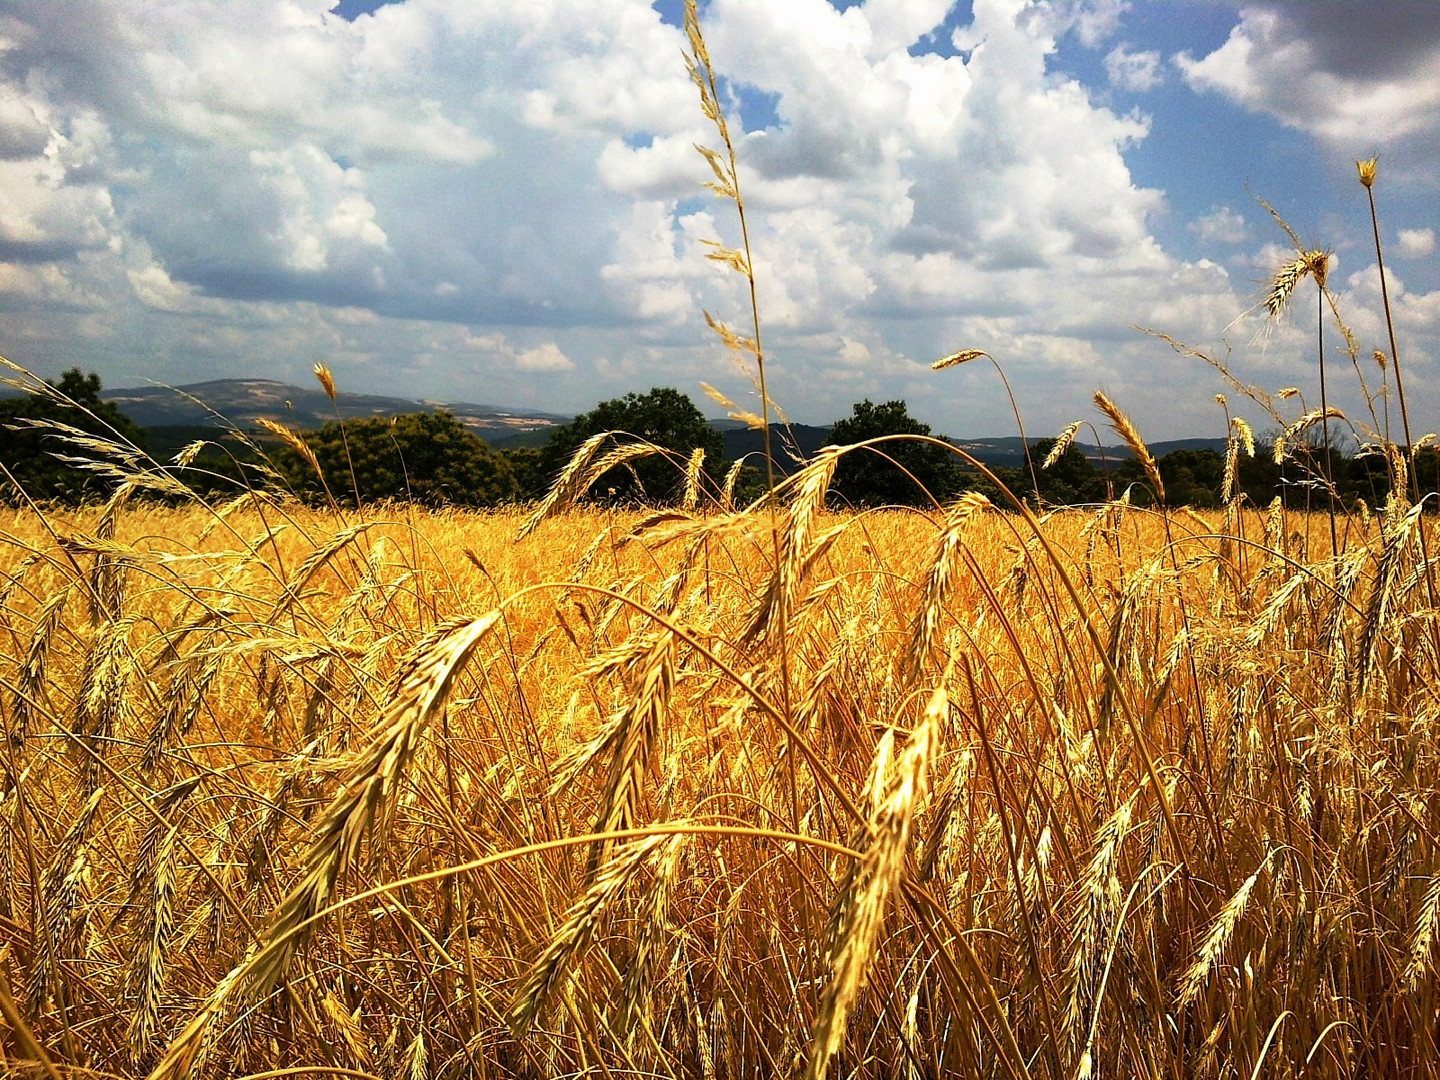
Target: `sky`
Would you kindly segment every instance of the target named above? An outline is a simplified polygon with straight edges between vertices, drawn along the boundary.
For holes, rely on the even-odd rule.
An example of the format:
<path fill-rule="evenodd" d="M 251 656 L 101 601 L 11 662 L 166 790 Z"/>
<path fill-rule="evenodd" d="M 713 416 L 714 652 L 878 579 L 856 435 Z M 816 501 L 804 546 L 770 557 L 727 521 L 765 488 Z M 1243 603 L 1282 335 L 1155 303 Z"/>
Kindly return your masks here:
<path fill-rule="evenodd" d="M 243 376 L 308 383 L 312 365 L 325 362 L 345 390 L 576 412 L 630 391 L 674 385 L 717 416 L 702 381 L 753 410 L 751 379 L 705 326 L 705 313 L 743 329 L 751 317 L 745 279 L 705 258 L 707 240 L 738 242 L 735 207 L 700 187 L 710 171 L 694 146 L 719 144 L 685 71 L 679 0 L 7 0 L 0 8 L 0 354 L 46 378 L 78 364 L 112 388 Z M 985 360 L 934 373 L 930 361 L 960 349 L 985 349 L 1007 377 L 1032 438 L 1095 414 L 1091 394 L 1106 391 L 1152 440 L 1225 434 L 1217 392 L 1262 429 L 1274 425 L 1211 368 L 1137 328 L 1152 327 L 1225 361 L 1236 378 L 1267 390 L 1299 387 L 1286 409 L 1318 405 L 1315 291 L 1305 285 L 1280 321 L 1261 319 L 1266 283 L 1295 250 L 1259 199 L 1276 207 L 1306 246 L 1334 251 L 1328 277 L 1372 393 L 1382 385 L 1372 350 L 1388 351 L 1368 204 L 1353 163 L 1378 154 L 1377 203 L 1401 361 L 1416 437 L 1435 423 L 1440 327 L 1440 17 L 1435 0 L 1184 2 L 1173 0 L 707 0 L 700 12 L 740 160 L 771 395 L 793 421 L 828 424 L 860 400 L 906 399 L 914 416 L 957 438 L 1016 432 L 1001 374 Z M 1332 323 L 1325 334 L 1332 399 L 1358 426 L 1371 415 Z"/>

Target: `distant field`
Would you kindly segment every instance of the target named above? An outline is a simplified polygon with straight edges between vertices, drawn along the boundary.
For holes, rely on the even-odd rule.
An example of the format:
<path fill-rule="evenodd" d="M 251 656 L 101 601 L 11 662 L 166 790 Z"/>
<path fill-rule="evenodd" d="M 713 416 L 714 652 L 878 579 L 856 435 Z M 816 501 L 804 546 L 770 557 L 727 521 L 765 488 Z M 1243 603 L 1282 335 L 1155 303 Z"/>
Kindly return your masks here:
<path fill-rule="evenodd" d="M 821 512 L 823 458 L 798 478 L 773 522 L 768 512 L 562 513 L 514 543 L 525 517 L 376 509 L 346 520 L 286 504 L 0 513 L 0 696 L 9 737 L 0 817 L 0 933 L 16 1011 L 5 1052 L 113 1075 L 236 1075 L 303 1066 L 381 1076 L 782 1075 L 805 1063 L 818 1039 L 840 1038 L 835 1076 L 1302 1075 L 1424 1075 L 1434 1068 L 1437 781 L 1435 626 L 1415 515 L 1350 522 L 1332 564 L 1326 518 L 1161 514 L 1114 506 L 1032 522 L 965 499 L 942 514 Z"/>

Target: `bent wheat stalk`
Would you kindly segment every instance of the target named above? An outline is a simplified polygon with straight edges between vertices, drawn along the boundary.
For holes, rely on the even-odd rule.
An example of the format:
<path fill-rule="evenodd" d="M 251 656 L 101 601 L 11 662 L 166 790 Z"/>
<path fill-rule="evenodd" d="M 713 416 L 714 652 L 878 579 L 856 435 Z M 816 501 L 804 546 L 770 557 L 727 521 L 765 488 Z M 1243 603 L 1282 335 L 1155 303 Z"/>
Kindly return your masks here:
<path fill-rule="evenodd" d="M 439 626 L 417 645 L 399 680 L 396 693 L 375 728 L 376 734 L 347 771 L 341 789 L 315 828 L 311 844 L 302 861 L 305 876 L 274 912 L 260 947 L 217 986 L 206 1005 L 173 1042 L 151 1075 L 151 1080 L 188 1077 L 232 994 L 238 992 L 247 997 L 262 997 L 277 986 L 316 925 L 312 918 L 332 902 L 340 873 L 356 860 L 362 839 L 370 831 L 377 846 L 383 839 L 399 788 L 426 730 L 445 704 L 455 677 L 483 638 L 498 623 L 501 612 L 497 608 L 480 617 L 452 621 Z"/>

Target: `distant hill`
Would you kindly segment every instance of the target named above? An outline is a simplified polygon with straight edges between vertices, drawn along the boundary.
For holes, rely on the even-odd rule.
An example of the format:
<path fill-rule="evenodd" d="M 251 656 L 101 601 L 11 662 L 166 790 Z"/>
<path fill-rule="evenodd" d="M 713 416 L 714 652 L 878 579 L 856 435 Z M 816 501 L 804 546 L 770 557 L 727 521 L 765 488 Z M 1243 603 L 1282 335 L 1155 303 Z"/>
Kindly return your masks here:
<path fill-rule="evenodd" d="M 313 389 L 265 379 L 221 379 L 183 386 L 175 389 L 155 387 L 113 389 L 101 392 L 104 399 L 115 404 L 142 428 L 214 426 L 216 414 L 243 429 L 262 417 L 304 429 L 317 428 L 334 419 L 336 407 L 318 387 Z M 539 432 L 545 438 L 551 429 L 569 421 L 568 416 L 500 406 L 462 402 L 449 402 L 341 392 L 336 397 L 342 417 L 386 417 L 441 408 L 450 411 L 467 427 L 490 442 Z"/>
<path fill-rule="evenodd" d="M 141 428 L 168 429 L 161 440 L 166 447 L 199 437 L 218 423 L 215 414 L 244 429 L 263 417 L 303 429 L 318 428 L 335 417 L 335 407 L 318 387 L 313 389 L 266 379 L 219 379 L 175 388 L 145 387 L 102 391 L 103 398 L 116 404 Z M 570 421 L 571 416 L 503 406 L 341 392 L 336 396 L 343 417 L 391 416 L 443 407 L 497 450 L 545 445 L 553 429 Z M 1017 435 L 976 439 L 951 439 L 954 444 L 987 465 L 1022 467 L 1024 443 Z M 785 449 L 785 439 L 792 438 L 801 456 L 812 456 L 829 435 L 829 426 L 794 424 L 787 429 L 779 424 L 772 425 L 772 440 L 780 470 L 790 472 L 793 464 Z M 728 459 L 763 452 L 762 432 L 730 419 L 711 419 L 711 424 L 723 434 Z M 1223 454 L 1226 440 L 1215 437 L 1157 441 L 1148 445 L 1156 458 L 1180 449 L 1209 449 Z M 1124 446 L 1104 446 L 1103 457 L 1113 464 L 1130 456 Z M 1093 442 L 1077 441 L 1076 446 L 1099 466 L 1102 454 Z M 14 392 L 0 386 L 0 397 Z"/>
<path fill-rule="evenodd" d="M 831 427 L 794 424 L 787 429 L 780 424 L 771 424 L 772 449 L 777 467 L 783 474 L 792 471 L 794 462 L 787 448 L 799 450 L 801 456 L 808 458 L 823 445 Z M 710 422 L 723 434 L 726 458 L 733 460 L 752 453 L 758 455 L 750 462 L 758 467 L 763 466 L 764 434 L 761 429 L 753 429 L 737 421 L 721 420 Z M 793 438 L 793 446 L 788 442 Z"/>
<path fill-rule="evenodd" d="M 951 439 L 954 444 L 985 464 L 993 466 L 1020 467 L 1024 465 L 1024 441 L 1017 436 L 968 440 Z M 1215 438 L 1193 438 L 1152 442 L 1147 444 L 1153 456 L 1159 458 L 1173 451 L 1209 449 L 1221 454 L 1225 452 L 1226 440 Z M 1103 451 L 1093 442 L 1088 443 L 1077 439 L 1074 445 L 1098 467 L 1104 462 L 1114 465 L 1132 456 L 1127 446 L 1105 445 Z M 1029 441 L 1033 443 L 1043 436 L 1034 436 Z"/>
<path fill-rule="evenodd" d="M 1016 435 L 977 439 L 949 439 L 952 443 L 987 466 L 1020 467 L 1024 465 L 1024 441 Z M 731 420 L 711 420 L 712 424 L 724 435 L 727 458 L 735 459 L 746 453 L 763 453 L 762 432 Z M 1193 438 L 1157 442 L 1148 444 L 1153 455 L 1158 458 L 1173 451 L 1208 449 L 1223 454 L 1226 446 L 1225 439 Z M 789 430 L 803 455 L 809 457 L 823 445 L 830 432 L 830 427 L 795 424 Z M 791 472 L 793 463 L 784 450 L 785 428 L 780 425 L 772 425 L 772 443 L 781 472 Z M 1103 447 L 1103 461 L 1113 466 L 1131 456 L 1127 446 L 1112 446 Z M 1077 441 L 1075 445 L 1098 467 L 1102 464 L 1102 454 L 1095 444 Z M 1031 443 L 1041 436 L 1031 437 Z"/>

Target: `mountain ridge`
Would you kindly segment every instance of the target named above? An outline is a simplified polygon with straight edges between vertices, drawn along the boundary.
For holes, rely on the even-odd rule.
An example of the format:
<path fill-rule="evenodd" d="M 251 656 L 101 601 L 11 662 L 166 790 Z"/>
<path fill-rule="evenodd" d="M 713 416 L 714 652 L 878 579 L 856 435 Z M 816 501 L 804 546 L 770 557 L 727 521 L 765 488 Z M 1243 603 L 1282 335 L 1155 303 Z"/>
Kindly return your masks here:
<path fill-rule="evenodd" d="M 325 392 L 270 379 L 217 379 L 175 387 L 133 387 L 102 390 L 101 398 L 116 405 L 140 427 L 210 425 L 219 417 L 241 427 L 251 425 L 262 418 L 305 429 L 319 427 L 335 419 L 337 408 L 342 418 L 387 417 L 442 408 L 487 441 L 549 430 L 570 420 L 570 416 L 515 407 L 460 401 L 449 401 L 340 391 L 333 404 Z"/>
<path fill-rule="evenodd" d="M 220 418 L 243 428 L 263 418 L 303 429 L 316 428 L 334 420 L 337 407 L 344 418 L 387 417 L 423 410 L 444 409 L 454 414 L 459 421 L 497 450 L 543 445 L 553 429 L 570 421 L 573 416 L 522 407 L 340 391 L 334 404 L 323 391 L 266 378 L 222 378 L 176 386 L 124 387 L 101 391 L 102 399 L 115 404 L 141 428 L 217 427 Z M 1023 466 L 1025 442 L 1018 436 L 959 438 L 941 436 L 987 465 Z M 804 456 L 811 456 L 828 438 L 830 425 L 773 424 L 772 440 L 781 469 L 788 472 L 791 460 L 784 450 L 791 438 Z M 762 432 L 730 419 L 709 420 L 724 438 L 727 457 L 734 459 L 763 450 Z M 1177 449 L 1211 449 L 1222 453 L 1227 443 L 1221 438 L 1189 438 L 1157 441 L 1148 445 L 1157 458 Z M 1078 443 L 1074 444 L 1094 462 L 1119 461 L 1131 456 L 1127 447 Z"/>

